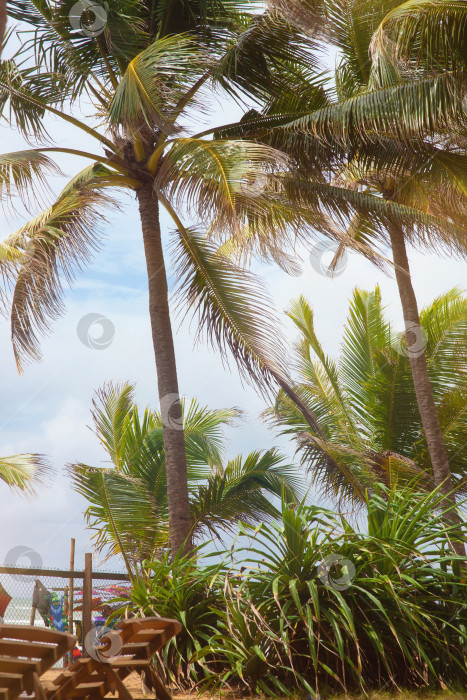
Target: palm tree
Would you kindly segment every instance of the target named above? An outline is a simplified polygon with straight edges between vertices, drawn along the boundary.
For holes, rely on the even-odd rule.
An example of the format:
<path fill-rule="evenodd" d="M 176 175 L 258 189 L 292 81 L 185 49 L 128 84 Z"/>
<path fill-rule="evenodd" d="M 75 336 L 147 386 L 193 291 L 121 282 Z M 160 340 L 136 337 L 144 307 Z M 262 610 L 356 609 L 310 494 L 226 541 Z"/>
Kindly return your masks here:
<path fill-rule="evenodd" d="M 111 466 L 106 468 L 94 467 L 79 463 L 69 465 L 68 470 L 74 489 L 87 499 L 86 520 L 94 532 L 96 550 L 112 555 L 119 554 L 123 556 L 130 574 L 135 573 L 142 563 L 168 547 L 169 541 L 166 463 L 163 435 L 163 418 L 160 411 L 154 412 L 146 408 L 141 417 L 134 402 L 134 388 L 131 384 L 117 385 L 107 384 L 97 394 L 92 410 L 95 432 L 110 458 Z M 201 538 L 221 539 L 224 533 L 235 531 L 238 521 L 256 523 L 262 519 L 269 519 L 280 514 L 270 499 L 284 494 L 292 501 L 298 501 L 302 485 L 300 478 L 294 468 L 286 464 L 275 449 L 253 452 L 245 457 L 240 456 L 223 464 L 224 440 L 223 430 L 240 415 L 237 409 L 215 410 L 202 407 L 194 400 L 188 405 L 182 400 L 182 417 L 186 447 L 190 501 L 190 521 L 191 535 L 194 540 Z"/>
<path fill-rule="evenodd" d="M 351 302 L 338 362 L 325 353 L 315 332 L 313 310 L 303 296 L 293 302 L 289 314 L 300 334 L 295 346 L 293 366 L 297 374 L 296 391 L 318 418 L 320 433 L 313 432 L 297 407 L 283 392 L 279 393 L 274 407 L 268 410 L 267 416 L 282 434 L 289 435 L 296 441 L 302 464 L 312 475 L 314 483 L 322 488 L 325 494 L 337 500 L 340 506 L 366 503 L 365 491 L 382 482 L 391 488 L 416 481 L 419 488 L 432 490 L 435 485 L 429 471 L 430 463 L 429 445 L 421 421 L 405 337 L 394 330 L 385 317 L 380 291 L 378 287 L 373 293 L 355 289 Z M 467 491 L 467 464 L 464 453 L 467 436 L 467 297 L 458 290 L 452 290 L 434 300 L 420 315 L 428 367 L 443 437 L 450 463 L 456 492 L 465 495 Z M 332 470 L 324 458 L 329 453 L 339 467 Z"/>
<path fill-rule="evenodd" d="M 255 133 L 266 143 L 282 149 L 296 162 L 297 169 L 310 180 L 307 206 L 327 211 L 342 229 L 335 234 L 341 243 L 334 265 L 346 247 L 351 247 L 381 266 L 385 266 L 384 248 L 390 246 L 401 301 L 417 400 L 429 449 L 435 481 L 449 502 L 453 486 L 448 459 L 429 378 L 425 353 L 419 343 L 421 330 L 418 307 L 411 277 L 406 243 L 437 251 L 444 250 L 465 257 L 467 249 L 467 157 L 465 147 L 467 112 L 464 105 L 467 75 L 453 67 L 459 46 L 449 55 L 442 73 L 403 70 L 396 57 L 373 38 L 388 10 L 397 15 L 397 2 L 379 3 L 372 0 L 323 0 L 317 3 L 299 0 L 290 4 L 272 0 L 271 4 L 293 22 L 337 48 L 341 56 L 335 74 L 337 99 L 320 105 L 318 96 L 306 106 L 307 96 L 297 103 L 297 114 L 292 118 L 283 111 L 281 104 L 270 103 L 263 113 L 250 113 L 241 122 L 216 131 L 225 137 L 243 136 L 252 139 Z M 446 41 L 430 40 L 425 26 L 424 53 L 431 42 L 448 53 L 450 32 L 462 33 L 462 17 L 456 25 L 447 23 Z M 327 171 L 319 173 L 319 163 L 327 149 L 331 154 Z M 290 196 L 296 198 L 296 180 L 290 184 Z M 435 9 L 430 27 L 434 27 L 438 16 Z M 301 197 L 306 188 L 300 183 Z M 416 4 L 409 1 L 402 8 Z M 370 60 L 370 46 L 374 54 Z"/>
<path fill-rule="evenodd" d="M 74 177 L 49 208 L 39 214 L 3 242 L 0 264 L 7 285 L 13 285 L 11 312 L 12 339 L 18 367 L 39 356 L 39 338 L 63 309 L 62 282 L 71 283 L 100 243 L 99 228 L 106 207 L 116 206 L 107 189 L 134 191 L 139 207 L 148 278 L 150 315 L 157 371 L 159 398 L 166 407 L 163 428 L 166 459 L 169 518 L 172 550 L 188 547 L 191 527 L 184 434 L 180 427 L 181 408 L 168 298 L 166 256 L 162 244 L 159 211 L 165 208 L 175 225 L 174 243 L 181 300 L 199 312 L 200 327 L 225 350 L 231 350 L 245 375 L 255 374 L 260 386 L 268 386 L 277 376 L 284 386 L 276 331 L 259 319 L 272 321 L 267 303 L 256 280 L 222 255 L 205 231 L 243 239 L 271 235 L 276 241 L 304 229 L 315 216 L 288 204 L 276 185 L 251 193 L 248 185 L 259 178 L 273 181 L 274 173 L 286 169 L 285 158 L 273 148 L 244 140 L 208 139 L 188 135 L 188 123 L 209 107 L 213 89 L 262 104 L 272 93 L 277 95 L 290 76 L 300 76 L 299 65 L 314 74 L 317 59 L 306 48 L 304 38 L 276 15 L 257 13 L 264 5 L 258 0 L 247 2 L 117 0 L 96 13 L 88 8 L 77 18 L 74 0 L 57 3 L 13 0 L 8 5 L 10 17 L 30 26 L 17 57 L 0 63 L 0 104 L 23 135 L 38 147 L 0 157 L 0 182 L 4 194 L 34 199 L 39 184 L 47 185 L 47 175 L 57 170 L 49 154 L 64 153 L 89 159 L 92 164 Z M 53 115 L 70 125 L 70 147 L 42 146 L 44 139 L 54 142 L 42 123 L 45 115 Z M 93 153 L 75 147 L 83 132 L 99 146 Z M 82 116 L 78 100 L 85 97 L 94 109 L 90 119 Z M 198 219 L 196 227 L 188 227 L 183 221 L 186 210 Z"/>
<path fill-rule="evenodd" d="M 0 481 L 2 481 L 12 488 L 20 491 L 26 494 L 34 495 L 36 487 L 47 484 L 52 470 L 47 460 L 44 455 L 32 453 L 23 453 L 25 454 L 14 455 L 6 457 L 0 457 Z"/>

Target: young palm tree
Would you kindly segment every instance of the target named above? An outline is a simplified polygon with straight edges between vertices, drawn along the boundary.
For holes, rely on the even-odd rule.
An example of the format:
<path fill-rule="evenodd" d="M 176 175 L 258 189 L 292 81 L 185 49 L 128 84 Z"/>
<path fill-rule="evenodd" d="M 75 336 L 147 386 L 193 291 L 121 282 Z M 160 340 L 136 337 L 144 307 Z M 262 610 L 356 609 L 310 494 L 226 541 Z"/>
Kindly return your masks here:
<path fill-rule="evenodd" d="M 2 481 L 12 488 L 17 489 L 26 494 L 34 495 L 36 487 L 48 484 L 52 469 L 44 455 L 31 453 L 27 453 L 5 457 L 0 457 L 0 481 Z"/>
<path fill-rule="evenodd" d="M 163 437 L 163 420 L 160 412 L 152 412 L 147 407 L 141 417 L 134 402 L 132 384 L 116 385 L 109 384 L 99 391 L 92 410 L 95 431 L 110 458 L 111 468 L 99 468 L 75 462 L 68 469 L 74 489 L 90 502 L 86 512 L 87 523 L 95 533 L 96 549 L 112 555 L 119 554 L 123 556 L 130 574 L 135 573 L 144 560 L 151 560 L 169 545 L 168 510 L 166 472 L 166 456 Z M 210 410 L 193 401 L 187 406 L 183 400 L 181 406 L 186 448 L 190 505 L 190 520 L 191 536 L 195 540 L 208 535 L 213 539 L 221 539 L 224 533 L 235 530 L 239 520 L 253 523 L 279 515 L 271 500 L 272 495 L 280 499 L 283 491 L 291 501 L 299 500 L 302 487 L 301 480 L 294 468 L 286 464 L 276 450 L 256 451 L 243 458 L 239 457 L 223 465 L 224 440 L 223 431 L 240 414 L 236 409 Z"/>
<path fill-rule="evenodd" d="M 434 481 L 430 474 L 430 451 L 422 424 L 404 335 L 396 332 L 385 318 L 380 292 L 377 287 L 374 292 L 354 291 L 344 332 L 339 360 L 335 361 L 325 353 L 316 335 L 313 310 L 303 296 L 292 303 L 289 315 L 300 332 L 293 361 L 297 376 L 296 391 L 318 418 L 320 433 L 313 432 L 294 403 L 281 392 L 267 415 L 280 432 L 296 439 L 302 462 L 312 475 L 313 481 L 340 504 L 364 504 L 366 488 L 372 491 L 376 483 L 383 482 L 392 488 L 417 479 L 417 488 L 434 489 Z M 458 290 L 453 290 L 436 299 L 421 312 L 421 324 L 426 345 L 426 357 L 444 442 L 448 454 L 456 492 L 465 495 L 467 491 L 467 463 L 463 452 L 467 439 L 467 298 Z M 339 469 L 329 469 L 329 463 L 322 458 L 331 454 Z"/>
<path fill-rule="evenodd" d="M 159 397 L 165 407 L 163 428 L 166 459 L 170 532 L 173 551 L 189 545 L 191 527 L 184 434 L 180 427 L 180 400 L 169 307 L 165 252 L 161 243 L 160 209 L 165 208 L 175 225 L 174 242 L 181 296 L 200 313 L 200 324 L 225 350 L 230 348 L 246 374 L 254 373 L 262 385 L 281 375 L 282 362 L 274 329 L 260 322 L 271 316 L 256 280 L 220 254 L 208 236 L 218 232 L 241 239 L 272 234 L 277 246 L 283 237 L 301 230 L 315 217 L 288 203 L 276 184 L 259 192 L 249 185 L 261 178 L 269 181 L 287 166 L 284 157 L 272 148 L 252 142 L 189 136 L 188 124 L 210 107 L 213 88 L 237 97 L 247 96 L 261 105 L 267 95 L 277 94 L 289 79 L 301 80 L 298 65 L 313 73 L 317 61 L 304 45 L 303 37 L 277 16 L 257 13 L 264 5 L 259 1 L 226 0 L 164 1 L 116 0 L 95 13 L 87 3 L 13 0 L 9 4 L 9 16 L 30 26 L 17 57 L 0 63 L 0 104 L 24 136 L 38 144 L 36 148 L 0 157 L 0 182 L 4 194 L 31 198 L 55 167 L 49 155 L 56 152 L 85 157 L 93 163 L 71 180 L 52 205 L 3 241 L 0 265 L 7 284 L 13 284 L 11 311 L 12 339 L 18 366 L 39 356 L 39 337 L 62 310 L 62 282 L 70 283 L 100 243 L 98 228 L 105 208 L 116 203 L 107 193 L 110 188 L 134 191 L 139 207 L 149 286 L 149 308 L 157 370 Z M 70 125 L 70 147 L 41 146 L 44 140 L 54 141 L 45 131 L 42 118 L 50 113 Z M 93 153 L 75 147 L 82 132 L 93 139 L 98 147 Z M 91 118 L 83 117 L 78 100 L 85 97 L 93 107 Z M 187 211 L 197 219 L 198 229 L 182 222 Z"/>

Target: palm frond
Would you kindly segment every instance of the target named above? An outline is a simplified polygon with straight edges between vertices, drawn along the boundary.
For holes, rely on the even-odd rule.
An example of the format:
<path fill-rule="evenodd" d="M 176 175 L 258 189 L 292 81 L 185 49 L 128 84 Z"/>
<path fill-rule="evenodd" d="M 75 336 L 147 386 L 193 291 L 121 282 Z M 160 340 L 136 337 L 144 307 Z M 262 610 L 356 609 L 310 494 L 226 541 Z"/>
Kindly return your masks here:
<path fill-rule="evenodd" d="M 251 200 L 250 207 L 261 211 L 263 188 L 267 189 L 272 172 L 285 168 L 287 160 L 284 154 L 268 146 L 246 141 L 208 140 L 185 138 L 174 141 L 170 150 L 165 156 L 156 178 L 155 185 L 176 207 L 186 206 L 190 211 L 195 211 L 202 222 L 208 224 L 214 220 L 216 229 L 232 231 L 240 235 L 239 227 L 248 215 L 248 200 Z"/>
<path fill-rule="evenodd" d="M 45 486 L 50 483 L 53 471 L 46 457 L 40 454 L 27 453 L 5 457 L 0 457 L 0 480 L 4 482 L 9 486 L 31 495 L 35 493 L 37 487 Z"/>
<path fill-rule="evenodd" d="M 130 133 L 145 124 L 152 130 L 155 126 L 164 133 L 169 134 L 175 131 L 170 119 L 170 110 L 206 70 L 208 63 L 207 57 L 201 53 L 190 37 L 180 35 L 161 38 L 155 41 L 146 49 L 131 60 L 116 90 L 109 109 L 109 120 L 114 125 L 122 124 Z"/>
<path fill-rule="evenodd" d="M 3 242 L 8 246 L 16 248 L 24 253 L 18 265 L 0 259 L 0 268 L 7 285 L 13 282 L 14 289 L 11 305 L 11 324 L 13 345 L 18 368 L 21 371 L 23 362 L 40 357 L 39 336 L 49 331 L 51 321 L 63 313 L 63 278 L 69 285 L 90 259 L 93 251 L 99 247 L 99 225 L 105 220 L 103 212 L 104 207 L 117 206 L 116 202 L 100 191 L 98 178 L 93 177 L 80 186 L 65 190 L 53 205 L 34 218 L 9 237 Z"/>
<path fill-rule="evenodd" d="M 388 261 L 379 250 L 381 245 L 388 246 L 387 224 L 391 221 L 398 221 L 404 229 L 407 239 L 416 247 L 422 245 L 435 251 L 447 251 L 463 257 L 467 250 L 467 228 L 464 221 L 457 222 L 457 217 L 452 220 L 433 214 L 414 203 L 400 203 L 370 192 L 335 184 L 308 182 L 289 178 L 283 182 L 291 200 L 301 204 L 304 208 L 308 206 L 313 212 L 321 212 L 322 230 L 340 242 L 345 240 L 345 243 L 377 264 L 386 265 Z M 371 233 L 371 245 L 340 233 L 333 221 L 345 229 L 356 212 L 366 217 L 366 237 Z M 392 193 L 397 189 L 396 180 L 389 178 L 385 184 Z M 323 216 L 323 210 L 329 214 L 328 222 Z"/>
<path fill-rule="evenodd" d="M 41 96 L 30 83 L 29 76 L 19 69 L 15 61 L 11 60 L 0 60 L 0 114 L 8 119 L 9 123 L 14 123 L 22 135 L 27 139 L 33 134 L 36 140 L 45 139 L 48 135 L 43 123 L 46 107 L 42 103 Z"/>
<path fill-rule="evenodd" d="M 98 468 L 79 463 L 68 465 L 67 471 L 74 490 L 86 499 L 89 504 L 85 512 L 85 516 L 90 529 L 95 531 L 94 540 L 97 552 L 106 552 L 108 556 L 120 554 L 135 567 L 136 563 L 147 557 L 152 557 L 155 549 L 165 543 L 167 534 L 164 513 L 159 513 L 156 504 L 142 482 L 112 469 Z M 133 568 L 127 563 L 130 573 Z"/>
<path fill-rule="evenodd" d="M 297 473 L 292 466 L 284 464 L 283 457 L 273 449 L 262 453 L 258 451 L 251 453 L 244 458 L 240 457 L 228 463 L 225 468 L 219 467 L 210 474 L 206 486 L 200 486 L 192 501 L 193 532 L 195 537 L 200 537 L 203 532 L 209 532 L 211 536 L 221 537 L 223 532 L 236 530 L 239 521 L 257 523 L 263 519 L 269 520 L 279 513 L 271 501 L 271 497 L 277 497 L 278 503 L 284 491 L 289 502 L 297 502 L 303 485 Z"/>
<path fill-rule="evenodd" d="M 279 97 L 282 91 L 287 89 L 287 73 L 294 67 L 300 66 L 313 72 L 319 72 L 320 68 L 316 55 L 313 51 L 314 45 L 310 37 L 305 37 L 275 12 L 267 12 L 260 15 L 245 16 L 243 31 L 234 36 L 231 45 L 217 62 L 212 75 L 214 82 L 219 84 L 227 93 L 240 100 L 247 95 L 260 103 L 272 97 Z"/>
<path fill-rule="evenodd" d="M 35 200 L 37 196 L 35 189 L 38 186 L 47 189 L 47 176 L 60 174 L 60 170 L 50 158 L 39 150 L 35 149 L 0 155 L 0 199 L 11 199 L 17 193 L 24 204 L 28 205 L 31 199 Z"/>
<path fill-rule="evenodd" d="M 96 392 L 96 396 L 93 400 L 91 412 L 93 420 L 95 432 L 111 459 L 116 469 L 121 471 L 125 461 L 129 456 L 125 438 L 132 418 L 134 406 L 134 385 L 129 383 L 121 384 L 108 383 Z"/>
<path fill-rule="evenodd" d="M 271 309 L 271 305 L 260 282 L 257 278 L 218 254 L 216 248 L 193 229 L 186 229 L 180 223 L 175 250 L 177 255 L 179 282 L 180 299 L 188 299 L 193 311 L 199 315 L 199 333 L 206 332 L 208 340 L 218 345 L 225 359 L 227 349 L 231 352 L 243 377 L 254 381 L 264 390 L 271 385 L 274 375 L 282 375 L 284 361 L 282 356 L 281 335 Z"/>
<path fill-rule="evenodd" d="M 397 57 L 419 64 L 423 63 L 430 68 L 448 70 L 461 67 L 467 68 L 467 50 L 466 46 L 467 24 L 467 8 L 464 0 L 409 0 L 390 10 L 381 23 L 374 35 L 371 46 L 373 57 L 385 52 L 388 42 Z"/>

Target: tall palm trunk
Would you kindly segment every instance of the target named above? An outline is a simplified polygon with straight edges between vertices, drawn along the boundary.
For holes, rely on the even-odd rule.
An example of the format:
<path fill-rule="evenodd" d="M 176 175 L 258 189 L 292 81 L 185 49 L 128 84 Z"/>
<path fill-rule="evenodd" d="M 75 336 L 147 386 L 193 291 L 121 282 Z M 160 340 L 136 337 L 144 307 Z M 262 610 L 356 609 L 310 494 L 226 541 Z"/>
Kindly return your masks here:
<path fill-rule="evenodd" d="M 455 498 L 452 492 L 453 486 L 450 468 L 428 371 L 426 357 L 421 336 L 420 320 L 416 297 L 413 289 L 403 230 L 399 224 L 391 223 L 388 228 L 390 237 L 395 267 L 395 273 L 400 296 L 406 330 L 406 339 L 414 386 L 419 410 L 432 465 L 435 484 L 440 487 L 440 492 L 445 498 L 446 507 L 455 505 Z M 453 541 L 452 545 L 455 552 L 465 556 L 466 552 L 464 544 L 458 541 Z M 450 520 L 455 523 L 461 523 L 460 517 L 455 509 L 447 513 Z"/>
<path fill-rule="evenodd" d="M 7 15 L 6 0 L 0 0 L 0 56 L 1 56 L 3 45 L 3 41 L 5 33 L 7 20 Z"/>
<path fill-rule="evenodd" d="M 191 547 L 190 531 L 191 531 L 184 432 L 182 427 L 177 372 L 168 299 L 168 286 L 162 246 L 158 202 L 153 195 L 151 182 L 142 186 L 137 192 L 142 227 L 149 286 L 149 308 L 157 371 L 159 396 L 161 408 L 166 465 L 170 539 L 171 549 L 173 555 L 181 549 L 188 551 Z"/>

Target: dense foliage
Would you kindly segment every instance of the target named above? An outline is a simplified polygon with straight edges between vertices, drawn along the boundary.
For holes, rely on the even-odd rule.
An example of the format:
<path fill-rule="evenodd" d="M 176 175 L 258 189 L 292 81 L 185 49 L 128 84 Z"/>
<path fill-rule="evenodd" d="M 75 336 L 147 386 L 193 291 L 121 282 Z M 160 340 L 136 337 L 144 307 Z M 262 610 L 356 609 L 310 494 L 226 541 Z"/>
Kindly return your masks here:
<path fill-rule="evenodd" d="M 315 487 L 344 507 L 357 507 L 365 502 L 365 491 L 380 481 L 392 487 L 419 477 L 419 486 L 427 490 L 434 488 L 428 451 L 416 398 L 406 338 L 388 320 L 379 288 L 372 292 L 356 289 L 350 302 L 347 320 L 343 330 L 338 359 L 334 359 L 321 344 L 315 328 L 315 311 L 303 296 L 292 302 L 288 314 L 298 331 L 291 362 L 296 380 L 295 391 L 316 418 L 316 427 L 311 427 L 297 405 L 282 391 L 278 393 L 275 404 L 266 414 L 281 433 L 294 439 L 302 464 L 306 468 Z M 467 472 L 464 447 L 467 442 L 467 296 L 455 289 L 440 296 L 421 310 L 416 352 L 425 352 L 430 379 L 455 486 L 460 497 L 465 494 Z"/>
<path fill-rule="evenodd" d="M 149 407 L 140 413 L 134 399 L 134 386 L 127 384 L 107 384 L 97 392 L 92 411 L 95 432 L 111 462 L 105 468 L 79 463 L 69 464 L 68 471 L 74 489 L 85 498 L 88 504 L 85 514 L 88 525 L 93 531 L 96 551 L 122 555 L 131 576 L 145 559 L 151 559 L 168 546 L 168 501 L 163 431 L 164 411 L 152 411 Z M 191 535 L 195 542 L 207 537 L 218 541 L 228 532 L 236 532 L 238 519 L 251 523 L 275 517 L 279 514 L 274 502 L 278 503 L 284 488 L 290 500 L 299 501 L 303 483 L 297 469 L 286 462 L 276 449 L 259 450 L 225 461 L 225 429 L 242 414 L 238 409 L 210 409 L 199 405 L 197 401 L 181 401 L 182 414 L 178 428 L 184 430 L 188 475 Z"/>
<path fill-rule="evenodd" d="M 367 526 L 360 531 L 343 516 L 317 507 L 283 505 L 281 522 L 241 528 L 250 541 L 241 560 L 214 566 L 199 551 L 197 563 L 180 557 L 171 562 L 166 558 L 148 565 L 148 577 L 137 581 L 126 609 L 129 614 L 157 614 L 177 618 L 184 626 L 184 632 L 166 648 L 160 670 L 181 686 L 228 688 L 271 695 L 366 690 L 376 687 L 464 687 L 467 682 L 467 582 L 460 577 L 459 560 L 448 548 L 453 529 L 436 509 L 441 500 L 436 494 L 417 495 L 410 491 L 388 491 L 383 487 L 368 500 Z"/>

